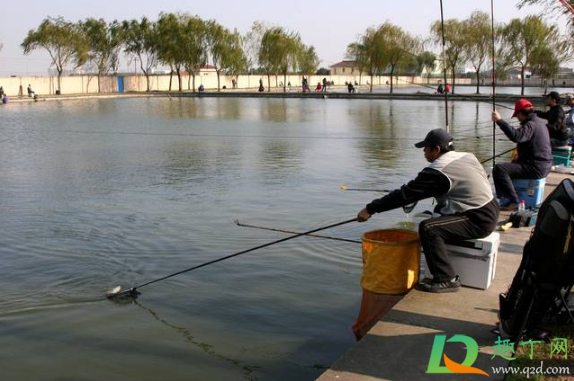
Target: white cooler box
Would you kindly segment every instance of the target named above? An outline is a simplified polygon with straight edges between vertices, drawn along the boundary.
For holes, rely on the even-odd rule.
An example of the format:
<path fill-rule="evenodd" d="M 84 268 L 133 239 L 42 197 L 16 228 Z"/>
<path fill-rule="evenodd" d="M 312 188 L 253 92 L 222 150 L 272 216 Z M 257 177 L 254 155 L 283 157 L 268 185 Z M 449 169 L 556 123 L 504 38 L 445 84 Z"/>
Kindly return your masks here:
<path fill-rule="evenodd" d="M 500 233 L 494 232 L 486 238 L 464 241 L 456 245 L 446 244 L 452 265 L 455 271 L 460 277 L 462 285 L 465 286 L 486 290 L 490 285 L 495 276 L 497 255 L 500 241 Z M 425 276 L 429 278 L 432 277 L 427 266 L 425 269 Z"/>

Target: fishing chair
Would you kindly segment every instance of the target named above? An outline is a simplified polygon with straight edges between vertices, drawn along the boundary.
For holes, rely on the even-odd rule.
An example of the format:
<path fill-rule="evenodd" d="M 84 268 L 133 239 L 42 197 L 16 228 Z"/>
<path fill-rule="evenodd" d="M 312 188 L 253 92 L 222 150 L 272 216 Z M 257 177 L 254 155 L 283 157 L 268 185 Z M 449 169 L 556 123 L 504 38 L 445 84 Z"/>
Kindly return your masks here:
<path fill-rule="evenodd" d="M 574 317 L 567 303 L 574 284 L 574 183 L 567 178 L 550 194 L 540 208 L 537 223 L 528 242 L 524 245 L 522 261 L 510 287 L 506 294 L 500 294 L 500 334 L 510 338 L 516 343 L 523 337 L 540 335 L 536 328 L 543 322 L 557 322 L 559 316 L 574 325 Z"/>

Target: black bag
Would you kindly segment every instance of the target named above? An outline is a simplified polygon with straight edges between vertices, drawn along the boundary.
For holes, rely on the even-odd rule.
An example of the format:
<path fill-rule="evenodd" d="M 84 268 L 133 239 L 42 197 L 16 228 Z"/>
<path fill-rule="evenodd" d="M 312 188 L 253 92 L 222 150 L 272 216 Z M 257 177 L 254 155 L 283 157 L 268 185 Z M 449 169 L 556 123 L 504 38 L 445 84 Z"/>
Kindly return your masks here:
<path fill-rule="evenodd" d="M 517 337 L 539 324 L 547 313 L 554 307 L 562 289 L 570 287 L 574 282 L 574 185 L 570 179 L 565 179 L 546 199 L 540 208 L 536 224 L 531 237 L 524 247 L 522 260 L 508 292 L 500 295 L 500 314 L 501 326 L 505 333 Z"/>

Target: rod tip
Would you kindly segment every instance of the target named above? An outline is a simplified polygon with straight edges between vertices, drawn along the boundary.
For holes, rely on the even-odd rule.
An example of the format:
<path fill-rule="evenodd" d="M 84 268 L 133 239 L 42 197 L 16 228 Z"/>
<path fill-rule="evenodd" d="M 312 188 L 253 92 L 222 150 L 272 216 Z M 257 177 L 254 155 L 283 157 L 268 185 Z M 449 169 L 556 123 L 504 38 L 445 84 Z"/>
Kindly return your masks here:
<path fill-rule="evenodd" d="M 340 186 L 341 191 L 342 190 L 346 190 L 348 188 L 345 186 Z"/>

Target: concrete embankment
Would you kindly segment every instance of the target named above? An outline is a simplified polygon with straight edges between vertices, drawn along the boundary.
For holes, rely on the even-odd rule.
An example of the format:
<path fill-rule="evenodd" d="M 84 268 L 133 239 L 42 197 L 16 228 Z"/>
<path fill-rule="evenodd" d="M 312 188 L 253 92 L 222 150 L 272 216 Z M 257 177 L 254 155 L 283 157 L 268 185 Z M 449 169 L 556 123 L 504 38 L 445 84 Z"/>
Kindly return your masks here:
<path fill-rule="evenodd" d="M 267 92 L 227 90 L 219 92 L 205 92 L 201 93 L 187 92 L 113 93 L 91 94 L 69 94 L 61 95 L 39 96 L 36 100 L 30 97 L 14 98 L 9 98 L 8 104 L 12 103 L 42 101 L 65 100 L 96 99 L 127 98 L 149 97 L 188 98 L 278 98 L 305 99 L 361 99 L 382 100 L 386 99 L 407 100 L 430 100 L 444 102 L 444 96 L 421 92 L 417 93 L 375 93 L 363 92 L 351 94 L 344 92 L 325 92 L 327 93 L 315 92 L 306 93 L 298 92 L 287 92 L 277 91 Z M 453 94 L 448 96 L 449 102 L 459 101 L 488 102 L 492 102 L 492 98 L 490 94 Z M 524 97 L 517 95 L 505 95 L 496 95 L 496 102 L 513 102 Z M 544 101 L 543 96 L 528 96 L 527 98 L 539 103 Z"/>
<path fill-rule="evenodd" d="M 523 247 L 530 235 L 531 227 L 513 228 L 501 233 L 501 243 L 499 248 L 495 279 L 489 289 L 485 291 L 463 287 L 460 292 L 451 294 L 430 294 L 414 290 L 397 303 L 392 310 L 373 327 L 365 337 L 351 348 L 320 377 L 319 381 L 361 381 L 384 380 L 403 381 L 442 380 L 484 380 L 486 376 L 478 374 L 426 374 L 433 345 L 435 334 L 445 334 L 449 338 L 458 333 L 472 338 L 478 343 L 479 349 L 478 358 L 472 366 L 488 372 L 491 380 L 502 380 L 502 376 L 493 374 L 492 367 L 505 367 L 509 363 L 498 355 L 493 359 L 495 342 L 499 338 L 491 332 L 497 322 L 498 300 L 499 293 L 506 291 L 520 263 Z M 546 197 L 564 178 L 572 176 L 553 173 L 548 176 L 545 191 Z M 460 363 L 465 359 L 466 351 L 463 345 L 451 352 L 444 350 L 451 360 Z M 500 220 L 506 219 L 508 212 L 501 213 Z"/>

